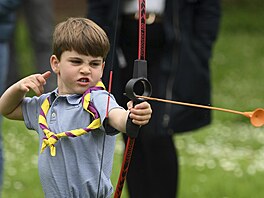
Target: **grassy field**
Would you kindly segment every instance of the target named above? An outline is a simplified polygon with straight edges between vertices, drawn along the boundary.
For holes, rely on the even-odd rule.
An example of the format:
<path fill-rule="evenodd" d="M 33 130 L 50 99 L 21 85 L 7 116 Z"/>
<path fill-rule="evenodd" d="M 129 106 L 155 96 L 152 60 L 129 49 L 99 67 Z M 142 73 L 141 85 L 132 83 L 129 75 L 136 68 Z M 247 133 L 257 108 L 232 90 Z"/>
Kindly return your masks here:
<path fill-rule="evenodd" d="M 258 198 L 264 196 L 263 182 L 264 170 L 264 144 L 264 129 L 251 126 L 249 119 L 243 116 L 219 112 L 214 112 L 214 119 L 212 125 L 193 133 L 175 136 L 175 141 L 179 152 L 181 167 L 180 178 L 180 187 L 179 198 L 191 197 L 202 198 L 208 197 L 221 198 L 247 198 L 245 197 Z M 264 59 L 263 55 L 264 47 L 264 23 L 261 19 L 264 15 L 260 7 L 247 4 L 238 8 L 226 5 L 223 9 L 223 14 L 220 35 L 215 47 L 212 63 L 213 105 L 219 107 L 228 108 L 240 111 L 251 111 L 259 107 L 264 107 L 263 90 Z"/>
<path fill-rule="evenodd" d="M 263 179 L 264 175 L 264 129 L 252 127 L 248 118 L 238 115 L 220 112 L 213 112 L 214 118 L 211 125 L 198 131 L 175 136 L 175 144 L 178 150 L 180 161 L 180 175 L 179 198 L 255 198 L 264 197 Z M 264 107 L 264 81 L 263 77 L 264 71 L 264 36 L 264 14 L 261 6 L 251 3 L 238 7 L 224 5 L 220 34 L 216 44 L 212 61 L 213 105 L 219 107 L 228 108 L 240 111 L 251 111 L 259 107 Z M 37 135 L 32 131 L 27 131 L 23 123 L 4 120 L 4 126 L 5 174 L 2 197 L 23 198 L 34 197 L 39 198 L 43 197 L 37 170 L 37 158 L 38 146 Z M 115 186 L 121 162 L 123 143 L 118 139 L 116 147 L 116 153 L 112 181 Z M 32 57 L 25 48 L 27 40 L 23 39 L 25 35 L 21 34 L 20 39 L 22 52 L 21 57 L 24 66 L 22 71 L 23 75 L 31 72 L 26 68 L 30 63 Z M 123 192 L 123 198 L 127 197 L 126 192 Z"/>

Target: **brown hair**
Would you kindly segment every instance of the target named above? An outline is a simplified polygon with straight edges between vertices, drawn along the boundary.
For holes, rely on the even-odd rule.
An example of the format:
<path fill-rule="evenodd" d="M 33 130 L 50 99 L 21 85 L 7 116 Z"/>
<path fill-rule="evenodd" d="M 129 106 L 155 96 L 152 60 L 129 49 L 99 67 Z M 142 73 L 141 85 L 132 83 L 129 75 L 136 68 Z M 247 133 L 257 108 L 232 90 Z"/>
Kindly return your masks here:
<path fill-rule="evenodd" d="M 101 57 L 105 60 L 110 48 L 109 40 L 104 30 L 91 20 L 84 18 L 70 18 L 65 21 L 60 23 L 57 25 L 53 34 L 53 53 L 60 61 L 61 54 L 65 51 L 69 51 L 74 50 L 80 54 L 89 55 L 95 57 Z"/>

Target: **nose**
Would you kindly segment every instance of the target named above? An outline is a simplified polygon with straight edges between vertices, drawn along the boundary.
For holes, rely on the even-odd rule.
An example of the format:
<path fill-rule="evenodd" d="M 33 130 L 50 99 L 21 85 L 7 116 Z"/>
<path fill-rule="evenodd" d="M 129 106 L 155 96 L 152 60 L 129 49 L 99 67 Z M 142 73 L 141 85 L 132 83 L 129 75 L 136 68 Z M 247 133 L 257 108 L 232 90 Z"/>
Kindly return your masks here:
<path fill-rule="evenodd" d="M 80 73 L 85 74 L 89 74 L 90 72 L 90 66 L 86 64 L 83 64 L 83 65 L 80 70 Z"/>

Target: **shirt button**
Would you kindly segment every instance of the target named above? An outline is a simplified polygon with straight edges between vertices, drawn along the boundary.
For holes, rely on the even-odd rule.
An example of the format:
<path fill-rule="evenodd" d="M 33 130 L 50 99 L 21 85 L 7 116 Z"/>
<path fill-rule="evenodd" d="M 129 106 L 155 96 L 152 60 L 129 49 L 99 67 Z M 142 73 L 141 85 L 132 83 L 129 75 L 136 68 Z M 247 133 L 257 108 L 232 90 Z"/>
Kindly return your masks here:
<path fill-rule="evenodd" d="M 54 111 L 51 116 L 53 117 L 51 118 L 56 118 L 56 113 Z"/>

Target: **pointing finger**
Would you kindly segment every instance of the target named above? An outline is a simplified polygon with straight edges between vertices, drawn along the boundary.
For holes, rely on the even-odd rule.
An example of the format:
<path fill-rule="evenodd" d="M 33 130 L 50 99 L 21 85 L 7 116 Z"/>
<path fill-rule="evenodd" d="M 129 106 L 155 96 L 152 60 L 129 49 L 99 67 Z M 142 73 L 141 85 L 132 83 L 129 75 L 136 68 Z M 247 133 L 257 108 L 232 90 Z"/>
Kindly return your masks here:
<path fill-rule="evenodd" d="M 46 73 L 41 74 L 44 79 L 46 80 L 51 76 L 51 72 L 49 71 L 44 72 Z"/>

